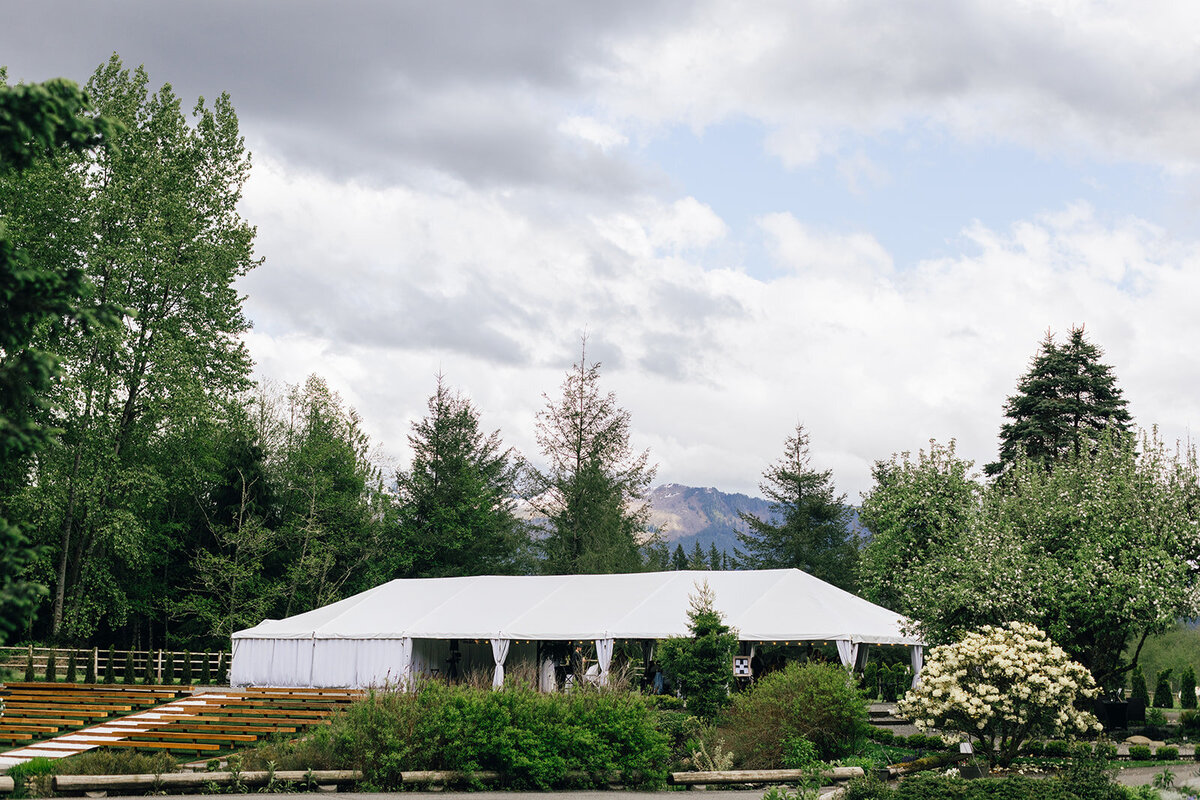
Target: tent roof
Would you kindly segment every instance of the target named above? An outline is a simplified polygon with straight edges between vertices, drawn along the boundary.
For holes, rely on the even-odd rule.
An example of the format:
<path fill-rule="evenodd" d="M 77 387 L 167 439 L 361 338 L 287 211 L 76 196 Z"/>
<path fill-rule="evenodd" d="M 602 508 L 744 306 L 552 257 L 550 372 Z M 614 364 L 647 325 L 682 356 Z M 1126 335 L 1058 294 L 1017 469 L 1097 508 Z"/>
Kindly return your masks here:
<path fill-rule="evenodd" d="M 906 618 L 796 569 L 748 571 L 682 571 L 624 574 L 549 576 L 489 576 L 395 580 L 333 604 L 281 620 L 269 620 L 233 634 L 233 639 L 287 639 L 490 638 L 556 640 L 608 638 L 629 639 L 657 639 L 688 634 L 689 597 L 706 581 L 714 593 L 714 605 L 744 641 L 794 641 L 847 639 L 856 643 L 921 644 L 920 638 L 905 634 Z"/>

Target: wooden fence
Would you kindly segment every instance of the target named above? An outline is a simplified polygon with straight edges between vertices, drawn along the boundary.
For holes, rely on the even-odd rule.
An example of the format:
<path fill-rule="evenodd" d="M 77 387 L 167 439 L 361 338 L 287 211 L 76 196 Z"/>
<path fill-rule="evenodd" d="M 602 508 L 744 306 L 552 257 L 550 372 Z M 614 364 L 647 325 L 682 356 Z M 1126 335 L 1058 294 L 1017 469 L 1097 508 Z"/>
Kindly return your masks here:
<path fill-rule="evenodd" d="M 0 647 L 0 669 L 23 675 L 31 658 L 35 680 L 45 680 L 50 657 L 54 656 L 56 680 L 63 680 L 67 674 L 71 653 L 76 654 L 76 681 L 82 681 L 90 666 L 98 682 L 103 682 L 109 673 L 116 682 L 124 682 L 130 654 L 133 658 L 133 676 L 138 679 L 145 678 L 148 663 L 155 682 L 162 683 L 169 670 L 172 683 L 179 680 L 186 675 L 186 665 L 190 659 L 192 683 L 199 685 L 205 678 L 204 664 L 208 663 L 208 680 L 214 683 L 227 682 L 230 654 L 226 651 L 192 653 L 160 650 L 124 650 L 33 647 Z"/>

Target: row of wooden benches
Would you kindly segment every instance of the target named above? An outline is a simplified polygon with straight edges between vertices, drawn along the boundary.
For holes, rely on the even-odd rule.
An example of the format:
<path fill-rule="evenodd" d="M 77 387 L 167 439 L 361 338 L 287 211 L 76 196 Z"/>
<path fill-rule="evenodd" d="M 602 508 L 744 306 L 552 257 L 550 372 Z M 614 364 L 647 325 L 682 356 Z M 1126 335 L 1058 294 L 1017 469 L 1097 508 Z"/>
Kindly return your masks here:
<path fill-rule="evenodd" d="M 294 732 L 312 724 L 327 724 L 332 711 L 359 696 L 356 692 L 301 689 L 253 689 L 221 695 L 194 695 L 187 703 L 164 707 L 160 717 L 137 715 L 120 720 L 119 730 L 73 732 L 70 741 L 82 744 L 200 752 L 227 749 L 256 741 L 260 736 Z M 118 715 L 126 715 L 135 710 L 151 711 L 154 706 L 180 698 L 174 687 L 138 687 L 125 691 L 102 685 L 32 684 L 10 684 L 1 692 L 8 708 L 0 719 L 0 741 L 28 743 Z"/>

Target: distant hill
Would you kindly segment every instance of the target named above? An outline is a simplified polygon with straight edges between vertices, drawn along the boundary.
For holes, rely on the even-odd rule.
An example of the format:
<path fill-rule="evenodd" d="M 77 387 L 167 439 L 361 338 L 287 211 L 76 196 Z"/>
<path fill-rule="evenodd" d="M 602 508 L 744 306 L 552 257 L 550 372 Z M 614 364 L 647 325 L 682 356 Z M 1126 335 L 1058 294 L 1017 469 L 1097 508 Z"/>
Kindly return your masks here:
<path fill-rule="evenodd" d="M 657 527 L 672 551 L 677 544 L 682 544 L 685 551 L 690 551 L 697 541 L 706 552 L 714 542 L 718 549 L 732 554 L 738 542 L 737 533 L 748 531 L 748 526 L 739 518 L 739 512 L 746 512 L 764 520 L 771 519 L 769 504 L 765 499 L 738 493 L 726 493 L 710 487 L 702 488 L 671 484 L 665 484 L 654 489 L 648 497 L 651 524 Z"/>
<path fill-rule="evenodd" d="M 665 484 L 652 490 L 648 498 L 651 524 L 657 527 L 672 552 L 678 543 L 689 553 L 697 541 L 706 553 L 714 542 L 719 550 L 732 554 L 739 543 L 737 533 L 748 532 L 749 526 L 739 517 L 739 512 L 744 512 L 765 520 L 772 520 L 769 501 L 739 493 L 726 493 L 711 487 L 703 488 L 672 484 Z M 866 534 L 859 523 L 858 509 L 854 508 L 849 527 L 862 535 Z"/>

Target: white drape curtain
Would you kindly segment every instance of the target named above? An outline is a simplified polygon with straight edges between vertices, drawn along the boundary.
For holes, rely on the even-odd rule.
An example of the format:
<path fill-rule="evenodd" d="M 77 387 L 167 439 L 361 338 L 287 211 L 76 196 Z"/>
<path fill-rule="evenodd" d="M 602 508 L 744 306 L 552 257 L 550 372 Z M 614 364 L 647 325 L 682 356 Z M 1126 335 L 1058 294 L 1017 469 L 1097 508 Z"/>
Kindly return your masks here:
<path fill-rule="evenodd" d="M 553 692 L 557 690 L 556 672 L 554 659 L 546 657 L 541 660 L 539 671 L 539 690 L 545 692 Z"/>
<path fill-rule="evenodd" d="M 914 645 L 911 649 L 911 664 L 914 675 L 912 681 L 912 687 L 915 688 L 919 686 L 921 681 L 920 674 L 923 667 L 923 646 L 919 645 Z"/>
<path fill-rule="evenodd" d="M 234 639 L 230 679 L 232 686 L 267 686 L 300 687 L 313 685 L 312 680 L 313 652 L 314 641 L 311 637 L 292 639 Z"/>
<path fill-rule="evenodd" d="M 840 660 L 842 664 L 852 670 L 856 662 L 859 644 L 845 639 L 840 639 L 835 641 Z"/>
<path fill-rule="evenodd" d="M 600 671 L 599 680 L 600 685 L 607 685 L 608 681 L 609 668 L 610 668 L 614 650 L 614 639 L 595 639 L 597 658 Z"/>
<path fill-rule="evenodd" d="M 490 640 L 495 667 L 492 684 L 494 688 L 499 688 L 503 686 L 504 680 L 504 664 L 510 648 L 511 640 L 494 638 Z"/>

